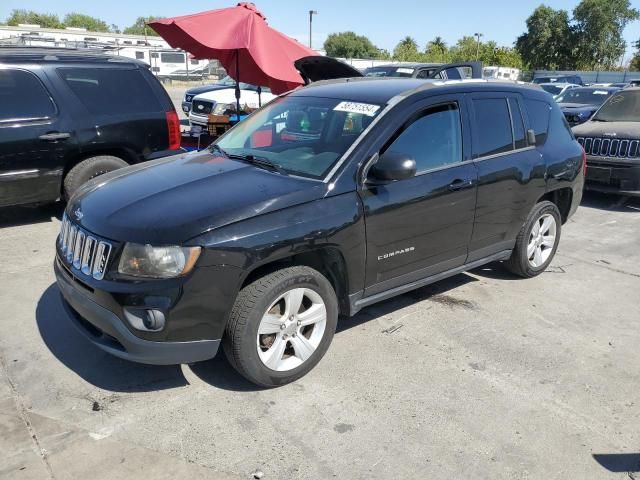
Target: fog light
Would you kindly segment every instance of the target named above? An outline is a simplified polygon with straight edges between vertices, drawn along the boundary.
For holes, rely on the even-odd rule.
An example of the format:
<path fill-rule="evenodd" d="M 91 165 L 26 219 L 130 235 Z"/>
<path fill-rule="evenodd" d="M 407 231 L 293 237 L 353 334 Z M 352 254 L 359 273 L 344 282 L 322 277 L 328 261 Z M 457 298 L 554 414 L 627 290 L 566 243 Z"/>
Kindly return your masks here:
<path fill-rule="evenodd" d="M 163 329 L 165 325 L 165 315 L 162 311 L 154 309 L 147 309 L 124 307 L 124 313 L 125 317 L 130 324 L 136 329 L 142 331 L 159 331 Z"/>

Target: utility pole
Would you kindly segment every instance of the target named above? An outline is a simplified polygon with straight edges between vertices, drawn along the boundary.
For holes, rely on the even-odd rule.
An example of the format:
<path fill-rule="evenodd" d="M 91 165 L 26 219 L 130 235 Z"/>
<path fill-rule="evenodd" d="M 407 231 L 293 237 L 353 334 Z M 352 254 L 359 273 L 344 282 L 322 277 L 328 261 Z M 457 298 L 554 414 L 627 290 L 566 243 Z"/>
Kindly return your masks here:
<path fill-rule="evenodd" d="M 312 48 L 312 23 L 313 15 L 317 15 L 318 13 L 318 11 L 313 10 L 309 10 L 309 48 Z"/>
<path fill-rule="evenodd" d="M 476 57 L 476 61 L 480 60 L 479 59 L 479 54 L 480 42 L 480 38 L 484 35 L 481 33 L 475 33 L 474 35 L 477 39 L 477 46 Z"/>

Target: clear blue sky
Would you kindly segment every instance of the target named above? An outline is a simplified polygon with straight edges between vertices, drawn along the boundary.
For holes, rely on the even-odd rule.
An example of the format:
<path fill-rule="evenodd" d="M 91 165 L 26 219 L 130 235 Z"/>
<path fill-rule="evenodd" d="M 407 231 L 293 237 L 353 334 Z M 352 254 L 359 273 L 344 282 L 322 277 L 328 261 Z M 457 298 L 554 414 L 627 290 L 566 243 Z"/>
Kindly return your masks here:
<path fill-rule="evenodd" d="M 391 50 L 400 39 L 407 35 L 414 37 L 422 47 L 435 36 L 441 36 L 449 43 L 453 43 L 462 36 L 482 31 L 485 40 L 493 40 L 504 46 L 510 46 L 525 29 L 525 20 L 541 0 L 459 0 L 455 1 L 437 0 L 259 0 L 255 4 L 266 16 L 270 25 L 306 43 L 308 39 L 308 10 L 313 9 L 320 13 L 314 17 L 314 48 L 320 48 L 328 33 L 350 30 L 368 36 L 377 46 Z M 76 11 L 98 17 L 124 28 L 141 15 L 177 16 L 203 10 L 233 6 L 238 2 L 231 0 L 192 1 L 166 0 L 0 0 L 0 18 L 6 18 L 12 9 L 22 8 L 62 15 L 71 11 Z M 640 39 L 640 22 L 636 21 L 628 26 L 625 32 L 625 38 L 629 44 Z M 546 4 L 571 11 L 580 0 L 548 0 Z M 628 45 L 627 57 L 633 49 Z"/>

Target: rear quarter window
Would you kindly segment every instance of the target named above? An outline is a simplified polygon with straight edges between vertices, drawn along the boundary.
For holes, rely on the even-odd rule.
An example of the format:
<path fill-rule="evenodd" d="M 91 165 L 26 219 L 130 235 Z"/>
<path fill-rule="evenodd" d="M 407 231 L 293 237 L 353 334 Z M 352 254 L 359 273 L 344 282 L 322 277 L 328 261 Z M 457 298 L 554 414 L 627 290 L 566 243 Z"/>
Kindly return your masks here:
<path fill-rule="evenodd" d="M 121 68 L 59 68 L 57 72 L 90 113 L 97 115 L 140 114 L 161 112 L 163 110 L 160 102 L 138 68 L 125 69 Z"/>
<path fill-rule="evenodd" d="M 527 111 L 530 124 L 535 133 L 536 139 L 536 145 L 542 145 L 546 142 L 549 128 L 549 120 L 551 109 L 550 105 L 543 101 L 528 99 L 523 100 Z"/>

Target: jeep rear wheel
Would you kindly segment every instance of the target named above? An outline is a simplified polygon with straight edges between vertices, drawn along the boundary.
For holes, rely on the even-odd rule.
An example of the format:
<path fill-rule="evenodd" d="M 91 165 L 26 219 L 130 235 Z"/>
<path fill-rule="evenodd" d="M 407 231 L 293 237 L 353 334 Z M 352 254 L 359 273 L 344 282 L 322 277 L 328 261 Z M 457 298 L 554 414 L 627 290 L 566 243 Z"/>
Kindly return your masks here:
<path fill-rule="evenodd" d="M 101 175 L 129 165 L 126 161 L 114 156 L 102 155 L 89 158 L 82 161 L 73 167 L 67 174 L 64 180 L 64 199 L 69 200 L 74 193 L 86 182 L 96 177 Z"/>
<path fill-rule="evenodd" d="M 517 238 L 515 247 L 510 258 L 505 264 L 510 271 L 519 276 L 529 278 L 539 275 L 546 269 L 551 262 L 556 252 L 559 243 L 561 230 L 561 218 L 560 213 L 556 205 L 547 200 L 536 205 L 530 213 Z"/>
<path fill-rule="evenodd" d="M 274 272 L 254 281 L 242 289 L 238 295 L 227 327 L 223 344 L 226 356 L 237 371 L 253 383 L 266 387 L 273 387 L 292 382 L 309 372 L 325 354 L 333 337 L 337 323 L 338 309 L 336 295 L 329 281 L 317 271 L 307 267 L 291 267 Z"/>

